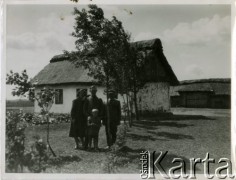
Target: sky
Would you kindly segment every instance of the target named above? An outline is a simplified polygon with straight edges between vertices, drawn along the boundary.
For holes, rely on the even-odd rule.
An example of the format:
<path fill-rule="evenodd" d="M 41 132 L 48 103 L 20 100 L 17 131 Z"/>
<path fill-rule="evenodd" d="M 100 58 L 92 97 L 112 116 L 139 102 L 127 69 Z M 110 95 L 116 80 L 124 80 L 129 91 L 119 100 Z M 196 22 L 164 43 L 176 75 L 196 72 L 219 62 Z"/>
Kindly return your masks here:
<path fill-rule="evenodd" d="M 231 71 L 231 9 L 230 5 L 163 5 L 157 4 L 155 5 L 99 5 L 104 11 L 105 17 L 110 18 L 115 15 L 123 24 L 124 29 L 131 33 L 131 40 L 136 41 L 157 38 L 161 39 L 165 55 L 179 81 L 183 80 L 207 78 L 231 78 Z M 74 50 L 74 46 L 75 38 L 70 35 L 73 31 L 74 17 L 72 14 L 75 5 L 78 9 L 87 8 L 87 6 L 78 4 L 65 5 L 7 5 L 6 12 L 6 70 L 7 74 L 11 69 L 15 72 L 20 72 L 26 69 L 30 77 L 32 78 L 49 63 L 50 59 L 55 55 L 63 53 L 63 50 Z M 7 86 L 7 99 L 15 99 L 11 94 L 12 87 Z"/>

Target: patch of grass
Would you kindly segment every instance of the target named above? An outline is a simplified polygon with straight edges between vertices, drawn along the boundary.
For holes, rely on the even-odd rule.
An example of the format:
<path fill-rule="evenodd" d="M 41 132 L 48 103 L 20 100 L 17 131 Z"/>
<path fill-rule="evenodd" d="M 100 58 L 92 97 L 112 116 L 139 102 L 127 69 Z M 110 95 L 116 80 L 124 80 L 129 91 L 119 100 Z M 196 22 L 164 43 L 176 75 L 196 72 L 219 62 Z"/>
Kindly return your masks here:
<path fill-rule="evenodd" d="M 140 121 L 135 121 L 133 127 L 128 129 L 126 139 L 126 143 L 116 152 L 116 171 L 111 173 L 139 173 L 141 168 L 140 160 L 140 153 L 146 150 L 159 152 L 160 151 L 168 151 L 168 155 L 163 163 L 163 167 L 169 168 L 174 157 L 180 157 L 187 161 L 187 167 L 189 158 L 205 158 L 207 152 L 210 152 L 210 158 L 215 158 L 217 162 L 222 157 L 230 158 L 230 116 L 229 111 L 225 112 L 220 111 L 221 116 L 215 116 L 211 109 L 211 116 L 195 115 L 188 116 L 187 110 L 185 110 L 184 115 L 178 114 L 178 116 L 166 117 L 162 119 L 158 117 L 147 119 L 143 119 Z M 74 150 L 75 144 L 73 138 L 69 138 L 69 123 L 62 123 L 60 124 L 54 124 L 50 125 L 50 139 L 51 145 L 58 157 L 51 161 L 48 168 L 46 169 L 46 173 L 108 173 L 105 169 L 107 158 L 111 154 L 103 149 L 107 146 L 106 141 L 105 128 L 101 126 L 99 137 L 99 147 L 103 150 L 100 152 L 91 152 L 80 150 Z M 42 125 L 38 126 L 30 127 L 26 128 L 27 145 L 34 141 L 33 136 L 37 134 L 45 140 L 46 140 L 46 125 Z M 197 172 L 203 173 L 203 165 L 197 165 Z M 217 167 L 217 164 L 211 166 L 213 170 Z M 219 110 L 215 110 L 215 114 L 217 114 Z"/>

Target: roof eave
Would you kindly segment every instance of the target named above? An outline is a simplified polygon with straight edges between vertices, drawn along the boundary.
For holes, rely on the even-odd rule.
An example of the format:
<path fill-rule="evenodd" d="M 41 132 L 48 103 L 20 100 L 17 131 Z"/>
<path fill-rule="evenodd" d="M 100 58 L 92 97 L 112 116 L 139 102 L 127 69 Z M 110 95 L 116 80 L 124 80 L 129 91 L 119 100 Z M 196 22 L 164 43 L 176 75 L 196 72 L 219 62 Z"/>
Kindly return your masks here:
<path fill-rule="evenodd" d="M 67 85 L 102 85 L 100 83 L 96 82 L 65 82 L 63 83 L 48 83 L 34 85 L 37 87 L 48 86 L 52 86 Z"/>

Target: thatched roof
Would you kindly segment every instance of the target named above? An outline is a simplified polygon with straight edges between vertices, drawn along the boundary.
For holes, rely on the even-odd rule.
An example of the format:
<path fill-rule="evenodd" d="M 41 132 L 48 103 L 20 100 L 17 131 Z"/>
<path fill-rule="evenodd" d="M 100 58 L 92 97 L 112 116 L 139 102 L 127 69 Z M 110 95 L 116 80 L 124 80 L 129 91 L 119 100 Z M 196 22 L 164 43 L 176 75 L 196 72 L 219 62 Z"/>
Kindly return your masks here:
<path fill-rule="evenodd" d="M 169 82 L 172 86 L 180 84 L 176 76 L 168 62 L 163 52 L 163 47 L 160 39 L 157 38 L 155 39 L 140 41 L 134 42 L 130 45 L 136 48 L 140 51 L 143 51 L 146 55 L 147 59 L 153 59 L 153 57 L 157 57 L 154 61 L 152 60 L 149 65 L 150 69 L 146 71 L 155 71 L 152 76 L 151 78 L 147 78 L 147 81 L 156 82 Z M 159 72 L 159 70 L 157 66 L 161 66 L 164 70 L 165 71 L 164 75 Z M 148 76 L 145 74 L 144 74 L 144 75 Z"/>
<path fill-rule="evenodd" d="M 231 93 L 231 79 L 227 78 L 228 79 L 222 79 L 218 78 L 216 79 L 205 79 L 191 80 L 181 81 L 179 86 L 171 87 L 170 91 L 170 95 L 173 96 L 179 96 L 179 92 L 210 92 L 216 95 L 230 95 Z"/>
<path fill-rule="evenodd" d="M 202 79 L 188 80 L 180 81 L 180 85 L 181 83 L 182 85 L 185 84 L 200 83 L 231 83 L 231 79 L 229 78 L 212 78 L 208 79 Z"/>
<path fill-rule="evenodd" d="M 50 63 L 61 61 L 67 60 L 70 58 L 68 57 L 64 54 L 58 54 L 60 55 L 55 55 L 50 61 Z"/>
<path fill-rule="evenodd" d="M 92 82 L 94 82 L 93 78 L 87 75 L 87 70 L 75 66 L 74 64 L 67 60 L 63 60 L 63 58 L 59 59 L 57 59 L 57 61 L 52 61 L 42 70 L 34 77 L 32 81 L 35 82 L 37 81 L 37 85 L 47 85 L 66 84 L 71 84 L 69 83 L 76 84 L 92 84 Z M 56 60 L 56 58 L 55 57 L 51 60 Z"/>
<path fill-rule="evenodd" d="M 194 83 L 192 84 L 186 84 L 179 89 L 178 92 L 194 91 L 197 92 L 195 91 L 201 92 L 199 91 L 205 92 L 205 91 L 209 92 L 213 92 L 213 89 L 210 83 L 198 83 L 194 84 Z"/>
<path fill-rule="evenodd" d="M 75 67 L 75 65 L 70 62 L 68 57 L 64 55 L 56 55 L 51 59 L 49 64 L 32 79 L 34 83 L 37 79 L 37 84 L 40 85 L 48 85 L 63 84 L 74 83 L 78 84 L 83 83 L 89 83 L 91 84 L 95 82 L 95 80 L 87 75 L 88 71 L 85 70 L 81 67 Z M 151 40 L 134 42 L 131 44 L 141 51 L 149 50 L 149 54 L 153 52 L 157 53 L 158 57 L 159 62 L 160 61 L 162 68 L 163 68 L 166 75 L 163 79 L 163 77 L 157 77 L 155 80 L 159 81 L 170 82 L 171 85 L 177 85 L 179 82 L 167 60 L 164 55 L 162 51 L 162 47 L 160 39 L 155 39 Z"/>
<path fill-rule="evenodd" d="M 160 48 L 158 49 L 162 50 L 162 44 L 160 39 L 157 38 L 155 39 L 148 40 L 138 41 L 131 43 L 131 47 L 132 46 L 138 49 L 139 50 L 150 50 L 156 47 L 156 48 Z"/>
<path fill-rule="evenodd" d="M 217 95 L 231 95 L 231 83 L 211 83 L 211 86 L 214 91 L 214 94 Z"/>

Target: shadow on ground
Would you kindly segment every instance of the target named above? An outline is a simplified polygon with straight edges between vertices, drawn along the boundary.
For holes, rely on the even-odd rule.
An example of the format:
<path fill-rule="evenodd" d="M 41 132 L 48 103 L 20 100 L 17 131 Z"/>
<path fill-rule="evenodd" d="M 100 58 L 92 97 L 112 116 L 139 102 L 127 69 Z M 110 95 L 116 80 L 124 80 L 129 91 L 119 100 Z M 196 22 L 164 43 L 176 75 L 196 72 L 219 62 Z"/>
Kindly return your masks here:
<path fill-rule="evenodd" d="M 165 132 L 159 132 L 157 133 L 149 131 L 149 133 L 155 134 L 156 135 L 160 137 L 163 137 L 167 139 L 175 139 L 173 140 L 182 139 L 194 139 L 193 136 L 182 134 L 171 133 Z"/>
<path fill-rule="evenodd" d="M 179 120 L 177 121 L 184 120 L 216 120 L 211 117 L 209 117 L 201 115 L 192 115 L 176 114 L 169 114 L 171 115 L 163 116 L 159 116 L 157 115 L 153 117 L 150 117 L 147 119 L 152 120 L 161 120 L 165 121 L 172 120 L 170 121 Z"/>
<path fill-rule="evenodd" d="M 194 138 L 193 136 L 189 135 L 180 134 L 176 133 L 162 132 L 154 132 L 149 130 L 147 131 L 150 135 L 146 134 L 148 135 L 142 135 L 138 134 L 130 133 L 127 134 L 127 137 L 134 141 L 156 141 L 156 140 L 160 141 L 177 140 L 181 139 L 181 140 L 185 139 L 186 140 L 193 140 Z M 161 137 L 163 138 L 158 138 Z"/>
<path fill-rule="evenodd" d="M 133 140 L 134 141 L 141 141 L 139 140 L 144 141 L 149 141 L 147 140 L 154 141 L 159 139 L 155 138 L 151 135 L 144 135 L 131 133 L 127 133 L 127 138 L 129 138 Z"/>
<path fill-rule="evenodd" d="M 143 121 L 135 121 L 133 125 L 133 126 L 141 128 L 154 129 L 156 129 L 158 125 L 159 127 L 161 126 L 174 127 L 178 128 L 182 128 L 186 127 L 193 126 L 192 124 L 188 124 L 173 122 L 163 122 L 158 120 L 156 121 L 150 120 L 147 120 Z"/>
<path fill-rule="evenodd" d="M 164 126 L 169 127 L 182 128 L 186 127 L 193 126 L 193 124 L 189 124 L 181 122 L 182 121 L 200 120 L 215 120 L 215 119 L 200 115 L 168 115 L 170 116 L 160 117 L 153 117 L 145 118 L 146 120 L 133 121 L 133 126 L 140 128 L 155 129 L 157 129 L 158 126 Z M 168 122 L 169 121 L 171 122 Z"/>

